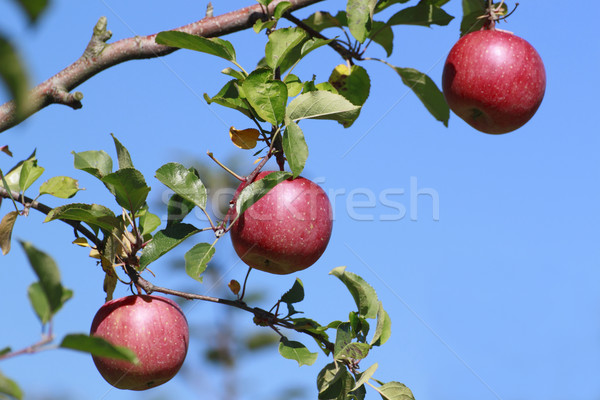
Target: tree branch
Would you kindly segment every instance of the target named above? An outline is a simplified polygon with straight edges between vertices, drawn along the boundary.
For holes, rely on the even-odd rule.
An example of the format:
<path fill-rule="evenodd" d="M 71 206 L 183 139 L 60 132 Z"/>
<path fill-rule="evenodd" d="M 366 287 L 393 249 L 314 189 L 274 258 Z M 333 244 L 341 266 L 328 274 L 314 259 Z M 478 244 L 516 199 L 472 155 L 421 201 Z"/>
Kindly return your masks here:
<path fill-rule="evenodd" d="M 82 108 L 81 101 L 84 95 L 80 92 L 69 93 L 75 88 L 100 72 L 123 62 L 131 60 L 154 58 L 170 54 L 178 49 L 154 43 L 157 34 L 145 36 L 138 36 L 120 40 L 113 43 L 107 43 L 112 34 L 107 28 L 107 21 L 105 17 L 101 17 L 95 27 L 91 40 L 80 58 L 62 71 L 32 89 L 29 95 L 28 104 L 22 119 L 17 119 L 16 110 L 14 100 L 0 106 L 0 133 L 16 125 L 35 113 L 51 104 L 65 104 L 75 109 Z M 256 20 L 268 18 L 261 5 L 257 4 L 214 17 L 209 17 L 173 30 L 180 31 L 205 37 L 216 37 L 243 30 L 252 27 Z M 292 4 L 289 11 L 300 9 L 324 0 L 287 0 Z M 268 12 L 272 13 L 276 5 L 284 0 L 274 0 L 269 6 Z"/>

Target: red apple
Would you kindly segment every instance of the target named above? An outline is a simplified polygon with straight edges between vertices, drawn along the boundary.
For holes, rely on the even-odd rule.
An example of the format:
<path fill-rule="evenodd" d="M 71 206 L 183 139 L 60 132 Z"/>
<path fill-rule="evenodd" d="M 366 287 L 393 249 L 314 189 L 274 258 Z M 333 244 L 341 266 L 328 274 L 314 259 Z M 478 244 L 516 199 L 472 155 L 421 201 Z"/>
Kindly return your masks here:
<path fill-rule="evenodd" d="M 124 346 L 132 350 L 138 357 L 140 363 L 134 364 L 120 360 L 93 356 L 93 360 L 99 372 L 108 383 L 120 389 L 145 390 L 162 384 L 170 380 L 179 370 L 185 360 L 189 341 L 188 323 L 180 307 L 173 301 L 164 297 L 144 295 L 132 295 L 107 302 L 99 310 L 92 321 L 91 334 L 105 339 L 115 345 Z"/>
<path fill-rule="evenodd" d="M 325 192 L 315 183 L 302 177 L 283 181 L 277 185 L 263 197 L 246 210 L 231 227 L 230 233 L 234 249 L 240 258 L 250 267 L 275 274 L 287 274 L 308 268 L 318 260 L 325 250 L 331 235 L 333 219 L 331 204 Z M 229 221 L 233 221 L 237 215 L 235 207 L 232 207 L 228 214 Z M 239 186 L 233 199 L 237 199 L 240 192 L 248 185 L 244 182 Z M 257 175 L 256 180 L 260 180 L 272 171 L 263 171 Z"/>
<path fill-rule="evenodd" d="M 470 33 L 462 37 L 452 48 L 445 63 L 442 79 L 443 93 L 452 111 L 476 129 L 489 134 L 502 134 L 518 129 L 531 119 L 540 105 L 544 96 L 546 83 L 546 76 L 543 63 L 537 51 L 525 40 L 511 33 L 492 29 L 485 29 Z"/>

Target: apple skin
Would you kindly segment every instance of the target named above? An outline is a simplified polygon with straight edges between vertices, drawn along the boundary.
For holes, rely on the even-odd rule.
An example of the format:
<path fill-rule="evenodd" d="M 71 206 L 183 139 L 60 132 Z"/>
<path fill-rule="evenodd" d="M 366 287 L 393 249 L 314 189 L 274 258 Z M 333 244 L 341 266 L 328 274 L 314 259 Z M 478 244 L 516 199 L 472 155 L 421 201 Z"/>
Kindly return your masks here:
<path fill-rule="evenodd" d="M 546 75 L 544 65 L 537 51 L 525 40 L 509 32 L 494 30 L 480 30 L 465 35 L 453 46 L 446 60 L 442 77 L 443 92 L 447 102 L 454 113 L 476 129 L 489 134 L 502 134 L 518 129 L 533 117 L 541 103 L 544 96 L 546 84 Z"/>
<path fill-rule="evenodd" d="M 180 307 L 173 301 L 164 297 L 144 295 L 134 295 L 108 301 L 99 309 L 92 322 L 91 335 L 102 337 L 113 344 L 127 347 L 135 352 L 140 362 L 136 364 L 121 360 L 93 356 L 93 360 L 99 372 L 108 383 L 119 389 L 144 390 L 158 386 L 170 380 L 178 372 L 186 357 L 189 341 L 189 330 L 187 321 Z"/>
<path fill-rule="evenodd" d="M 331 236 L 333 221 L 332 207 L 327 195 L 320 186 L 302 177 L 298 177 L 292 180 L 291 178 L 280 183 L 245 211 L 231 227 L 230 232 L 233 247 L 243 262 L 253 268 L 275 274 L 288 274 L 305 269 L 314 264 L 324 252 Z M 230 222 L 238 216 L 234 205 L 227 214 Z M 248 183 L 243 182 L 238 188 L 234 196 L 235 200 Z M 257 181 L 273 171 L 263 171 L 256 176 Z"/>

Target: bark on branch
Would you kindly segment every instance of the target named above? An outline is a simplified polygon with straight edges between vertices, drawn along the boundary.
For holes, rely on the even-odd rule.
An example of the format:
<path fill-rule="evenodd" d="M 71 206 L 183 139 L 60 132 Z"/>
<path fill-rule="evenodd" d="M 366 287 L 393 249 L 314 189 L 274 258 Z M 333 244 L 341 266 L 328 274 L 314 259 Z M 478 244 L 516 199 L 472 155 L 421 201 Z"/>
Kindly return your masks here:
<path fill-rule="evenodd" d="M 80 92 L 70 93 L 75 88 L 95 75 L 104 70 L 121 63 L 130 60 L 154 58 L 170 54 L 178 49 L 154 43 L 156 34 L 126 38 L 113 43 L 107 43 L 111 36 L 111 32 L 107 30 L 107 21 L 105 17 L 101 17 L 95 27 L 91 40 L 81 57 L 72 64 L 57 74 L 32 89 L 29 96 L 28 106 L 21 120 L 17 119 L 14 101 L 8 102 L 0 106 L 0 133 L 16 125 L 26 118 L 51 104 L 63 104 L 77 109 L 82 107 L 81 101 L 84 95 Z M 250 28 L 256 20 L 266 18 L 265 11 L 261 5 L 257 4 L 214 17 L 208 17 L 193 23 L 174 29 L 175 30 L 206 37 L 216 37 Z M 287 0 L 292 4 L 289 11 L 300 9 L 324 0 Z M 269 14 L 275 7 L 282 0 L 274 0 L 269 6 Z"/>

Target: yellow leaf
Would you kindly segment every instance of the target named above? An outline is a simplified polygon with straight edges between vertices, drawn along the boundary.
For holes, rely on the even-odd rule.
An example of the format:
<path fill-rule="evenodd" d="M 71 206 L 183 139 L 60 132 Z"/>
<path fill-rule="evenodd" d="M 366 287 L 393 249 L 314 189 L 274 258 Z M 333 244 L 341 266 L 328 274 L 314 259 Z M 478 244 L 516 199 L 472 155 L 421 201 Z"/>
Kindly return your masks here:
<path fill-rule="evenodd" d="M 238 147 L 242 149 L 251 149 L 255 147 L 258 139 L 261 133 L 256 129 L 248 128 L 250 129 L 237 130 L 232 126 L 229 131 L 232 142 Z"/>
<path fill-rule="evenodd" d="M 91 247 L 88 242 L 84 237 L 79 237 L 72 242 L 72 243 L 78 245 L 82 247 Z"/>

